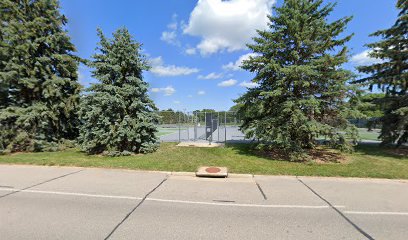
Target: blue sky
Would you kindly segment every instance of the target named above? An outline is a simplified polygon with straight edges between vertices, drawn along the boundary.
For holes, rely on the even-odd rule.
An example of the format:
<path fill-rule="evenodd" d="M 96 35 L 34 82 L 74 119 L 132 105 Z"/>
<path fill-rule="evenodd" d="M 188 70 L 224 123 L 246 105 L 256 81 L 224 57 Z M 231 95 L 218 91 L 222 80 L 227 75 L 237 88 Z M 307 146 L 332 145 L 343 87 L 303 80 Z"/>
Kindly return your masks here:
<path fill-rule="evenodd" d="M 69 18 L 68 30 L 80 57 L 89 59 L 95 51 L 96 45 L 99 40 L 96 34 L 96 28 L 100 27 L 108 36 L 119 27 L 126 26 L 138 42 L 143 43 L 144 53 L 151 59 L 152 70 L 144 75 L 150 86 L 149 93 L 160 109 L 192 110 L 206 108 L 225 110 L 231 107 L 234 99 L 251 87 L 251 74 L 238 69 L 240 61 L 251 53 L 244 46 L 255 33 L 255 29 L 265 28 L 267 20 L 265 16 L 271 12 L 271 5 L 281 5 L 284 0 L 136 0 L 117 0 L 113 1 L 91 0 L 61 0 L 61 10 Z M 376 60 L 367 57 L 364 45 L 375 40 L 369 34 L 379 29 L 387 28 L 393 24 L 398 13 L 395 7 L 396 0 L 337 0 L 338 4 L 329 20 L 334 20 L 344 16 L 355 16 L 346 33 L 356 33 L 349 43 L 351 62 L 344 67 L 351 69 L 360 64 L 370 63 Z M 95 81 L 86 67 L 80 66 L 80 82 L 86 86 Z"/>

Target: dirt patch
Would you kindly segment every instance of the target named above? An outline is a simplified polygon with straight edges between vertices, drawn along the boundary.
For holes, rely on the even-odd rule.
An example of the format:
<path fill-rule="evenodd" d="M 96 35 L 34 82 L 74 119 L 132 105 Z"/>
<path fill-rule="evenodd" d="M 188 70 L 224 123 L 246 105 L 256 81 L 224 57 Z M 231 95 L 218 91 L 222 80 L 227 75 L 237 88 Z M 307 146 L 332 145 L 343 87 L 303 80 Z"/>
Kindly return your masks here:
<path fill-rule="evenodd" d="M 387 150 L 388 153 L 399 156 L 404 157 L 408 157 L 408 148 L 406 147 L 401 147 L 399 148 L 392 148 L 391 150 L 391 148 Z"/>
<path fill-rule="evenodd" d="M 336 163 L 345 163 L 349 162 L 345 155 L 337 151 L 330 149 L 322 148 L 318 148 L 316 149 L 311 149 L 307 151 L 307 153 L 308 157 L 307 157 L 302 160 L 297 161 L 300 162 L 309 162 L 321 164 Z M 284 161 L 290 161 L 290 157 L 282 151 L 277 149 L 273 150 L 267 151 L 258 151 L 257 154 L 270 159 Z"/>
<path fill-rule="evenodd" d="M 321 164 L 330 163 L 346 163 L 347 161 L 347 159 L 344 154 L 332 150 L 326 149 L 312 149 L 314 150 L 309 150 L 309 156 L 311 156 L 313 162 Z"/>

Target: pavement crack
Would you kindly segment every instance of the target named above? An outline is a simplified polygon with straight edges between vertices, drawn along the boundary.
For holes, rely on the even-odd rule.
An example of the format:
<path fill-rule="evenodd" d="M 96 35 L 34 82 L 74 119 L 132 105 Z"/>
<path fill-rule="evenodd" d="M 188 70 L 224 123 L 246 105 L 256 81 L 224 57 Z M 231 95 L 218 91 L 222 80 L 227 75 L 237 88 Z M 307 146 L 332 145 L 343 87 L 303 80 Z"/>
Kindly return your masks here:
<path fill-rule="evenodd" d="M 132 213 L 136 211 L 144 202 L 147 198 L 163 184 L 168 179 L 168 175 L 166 175 L 166 176 L 158 185 L 145 195 L 137 205 L 123 218 L 105 238 L 105 240 L 109 239 L 122 224 L 132 215 Z"/>
<path fill-rule="evenodd" d="M 263 190 L 258 182 L 255 181 L 255 183 L 258 189 L 262 195 L 265 201 L 266 199 L 267 201 L 267 197 Z"/>
<path fill-rule="evenodd" d="M 298 181 L 304 185 L 306 187 L 314 194 L 318 197 L 325 202 L 335 211 L 345 220 L 351 225 L 359 232 L 363 235 L 368 239 L 371 240 L 375 240 L 374 238 L 362 229 L 356 224 L 352 221 L 346 216 L 337 208 L 333 205 L 327 200 L 319 194 L 307 184 L 297 177 L 296 177 Z"/>
<path fill-rule="evenodd" d="M 4 195 L 0 196 L 0 199 L 6 197 L 20 192 L 31 188 L 36 187 L 43 184 L 59 179 L 75 174 L 81 172 L 85 170 L 83 169 L 81 169 L 81 170 L 65 174 L 54 178 L 50 179 L 47 180 L 36 184 L 25 188 L 16 190 Z"/>

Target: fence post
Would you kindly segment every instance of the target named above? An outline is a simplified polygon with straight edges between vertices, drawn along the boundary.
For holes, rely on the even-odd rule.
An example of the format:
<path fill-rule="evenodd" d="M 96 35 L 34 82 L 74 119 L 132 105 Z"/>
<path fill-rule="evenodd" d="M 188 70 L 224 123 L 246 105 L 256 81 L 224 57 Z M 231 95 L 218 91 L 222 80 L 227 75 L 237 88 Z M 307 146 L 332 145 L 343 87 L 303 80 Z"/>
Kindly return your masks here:
<path fill-rule="evenodd" d="M 217 117 L 217 128 L 218 140 L 217 138 L 218 142 L 220 142 L 219 129 L 220 124 L 219 126 L 219 119 L 220 121 L 219 116 L 219 112 L 216 114 L 218 114 Z"/>
<path fill-rule="evenodd" d="M 190 141 L 189 134 L 189 116 L 185 110 L 186 119 L 187 118 L 186 122 L 187 128 L 187 135 L 188 143 Z"/>
<path fill-rule="evenodd" d="M 226 117 L 227 112 L 224 112 L 224 128 L 225 132 L 224 130 L 225 134 L 225 146 L 227 146 L 227 127 L 226 123 L 227 119 L 227 115 Z"/>
<path fill-rule="evenodd" d="M 204 112 L 204 122 L 205 136 L 205 140 L 207 140 L 207 116 L 206 118 L 207 114 L 208 113 Z"/>
<path fill-rule="evenodd" d="M 211 145 L 213 138 L 213 116 L 211 112 L 211 121 L 210 122 L 211 126 L 210 130 L 211 128 L 210 132 L 211 130 L 209 141 L 209 145 Z"/>
<path fill-rule="evenodd" d="M 178 120 L 179 134 L 179 144 L 181 141 L 181 132 L 180 117 L 180 111 L 179 113 Z"/>
<path fill-rule="evenodd" d="M 197 112 L 195 112 L 194 114 L 193 112 L 194 118 L 193 122 L 194 120 L 194 141 L 197 141 L 197 124 L 198 126 L 197 119 Z"/>

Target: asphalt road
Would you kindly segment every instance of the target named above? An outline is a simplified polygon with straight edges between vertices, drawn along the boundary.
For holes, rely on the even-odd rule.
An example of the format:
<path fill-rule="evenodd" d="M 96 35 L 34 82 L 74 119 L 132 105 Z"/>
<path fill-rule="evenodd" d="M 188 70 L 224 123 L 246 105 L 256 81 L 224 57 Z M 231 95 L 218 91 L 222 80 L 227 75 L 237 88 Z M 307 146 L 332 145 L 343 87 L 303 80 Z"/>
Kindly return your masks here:
<path fill-rule="evenodd" d="M 0 165 L 0 239 L 210 239 L 353 239 L 379 239 L 390 240 L 397 239 L 406 240 L 408 235 L 408 181 L 296 177 L 253 176 L 247 175 L 232 176 L 227 179 L 198 179 L 188 174 L 154 173 L 120 170 L 21 166 Z"/>

